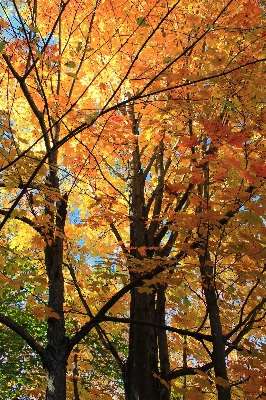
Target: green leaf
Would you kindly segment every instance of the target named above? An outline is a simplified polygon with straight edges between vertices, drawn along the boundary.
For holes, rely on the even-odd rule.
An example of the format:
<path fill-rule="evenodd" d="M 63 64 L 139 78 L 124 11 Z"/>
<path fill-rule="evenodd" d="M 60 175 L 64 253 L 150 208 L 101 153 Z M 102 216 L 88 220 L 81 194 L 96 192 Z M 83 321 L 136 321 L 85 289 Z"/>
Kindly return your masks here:
<path fill-rule="evenodd" d="M 225 100 L 221 102 L 223 108 L 224 106 L 225 108 L 226 109 L 232 109 L 232 110 L 236 108 L 236 105 L 232 102 L 228 100 Z"/>
<path fill-rule="evenodd" d="M 77 46 L 76 47 L 76 51 L 77 53 L 80 52 L 81 48 L 82 50 L 82 42 L 79 42 Z"/>
<path fill-rule="evenodd" d="M 144 17 L 138 17 L 136 20 L 136 21 L 139 26 L 143 26 L 146 27 L 150 26 L 146 21 Z"/>
<path fill-rule="evenodd" d="M 65 67 L 66 66 L 70 68 L 75 68 L 76 67 L 76 63 L 72 61 L 69 61 L 65 63 Z"/>
<path fill-rule="evenodd" d="M 35 32 L 33 33 L 38 33 L 39 31 L 38 27 L 29 27 L 30 31 Z"/>
<path fill-rule="evenodd" d="M 213 29 L 215 26 L 212 24 L 207 24 L 207 28 L 209 29 Z"/>
<path fill-rule="evenodd" d="M 188 307 L 189 307 L 190 303 L 189 299 L 185 296 L 185 298 L 183 300 L 185 306 Z"/>
<path fill-rule="evenodd" d="M 89 124 L 93 123 L 96 120 L 100 113 L 99 111 L 96 111 L 88 115 L 87 120 L 86 118 L 86 123 Z"/>
<path fill-rule="evenodd" d="M 36 53 L 39 59 L 40 58 L 41 60 L 42 56 L 42 53 L 38 50 L 36 50 Z"/>
<path fill-rule="evenodd" d="M 5 41 L 1 41 L 0 44 L 0 52 L 1 54 L 4 50 L 5 45 Z"/>
<path fill-rule="evenodd" d="M 78 79 L 77 74 L 70 72 L 66 73 L 66 74 L 74 79 Z"/>
<path fill-rule="evenodd" d="M 163 60 L 163 63 L 167 63 L 171 62 L 172 58 L 170 56 L 166 56 Z"/>

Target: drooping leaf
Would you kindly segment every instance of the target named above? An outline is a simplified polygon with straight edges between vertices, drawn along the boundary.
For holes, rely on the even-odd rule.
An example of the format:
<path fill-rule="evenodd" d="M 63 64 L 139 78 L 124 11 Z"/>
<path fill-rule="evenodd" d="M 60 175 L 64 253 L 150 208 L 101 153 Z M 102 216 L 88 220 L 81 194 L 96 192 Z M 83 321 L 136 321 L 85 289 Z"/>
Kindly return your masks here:
<path fill-rule="evenodd" d="M 75 68 L 76 67 L 76 63 L 73 61 L 68 61 L 65 63 L 65 67 L 66 66 L 70 68 Z"/>
<path fill-rule="evenodd" d="M 139 26 L 146 27 L 151 26 L 145 21 L 147 20 L 143 17 L 138 17 L 136 20 L 136 21 Z"/>
<path fill-rule="evenodd" d="M 170 56 L 166 56 L 163 60 L 163 63 L 167 63 L 171 62 L 172 58 Z"/>

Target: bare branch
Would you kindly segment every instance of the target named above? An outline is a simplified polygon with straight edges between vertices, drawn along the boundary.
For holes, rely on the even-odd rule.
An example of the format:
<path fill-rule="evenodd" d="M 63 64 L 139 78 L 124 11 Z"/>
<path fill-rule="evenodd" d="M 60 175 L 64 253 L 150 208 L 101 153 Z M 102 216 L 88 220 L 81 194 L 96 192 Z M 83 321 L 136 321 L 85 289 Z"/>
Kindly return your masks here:
<path fill-rule="evenodd" d="M 211 369 L 213 368 L 213 363 L 211 362 L 201 366 L 200 366 L 193 368 L 189 367 L 185 368 L 181 368 L 176 370 L 171 371 L 169 375 L 164 378 L 168 381 L 169 381 L 185 375 L 196 375 L 198 374 L 197 370 L 204 372 L 206 372 Z"/>
<path fill-rule="evenodd" d="M 254 315 L 256 315 L 256 313 L 260 311 L 266 302 L 266 298 L 263 298 L 260 303 L 257 304 L 248 314 L 244 320 L 239 322 L 229 333 L 225 335 L 225 339 L 227 340 L 231 337 L 236 333 L 238 332 L 241 327 L 245 327 L 251 320 Z"/>
<path fill-rule="evenodd" d="M 135 320 L 134 319 L 118 317 L 105 316 L 101 318 L 104 321 L 108 321 L 120 323 L 134 324 L 151 326 L 157 328 L 162 329 L 182 335 L 186 335 L 192 337 L 201 341 L 202 340 L 209 341 L 207 342 L 212 342 L 212 338 L 211 335 L 202 334 L 198 332 L 192 332 L 188 330 L 181 329 L 172 327 L 167 325 L 164 325 L 147 321 Z"/>
<path fill-rule="evenodd" d="M 190 183 L 187 188 L 182 197 L 179 201 L 177 205 L 174 210 L 176 213 L 182 210 L 183 207 L 187 201 L 192 190 L 194 186 L 194 184 Z M 168 221 L 162 228 L 155 238 L 154 243 L 155 246 L 158 246 L 163 238 L 165 236 L 169 229 L 169 225 L 173 224 L 172 223 L 172 221 Z M 169 243 L 168 245 L 168 247 L 166 243 L 165 248 L 165 249 L 169 247 Z"/>
<path fill-rule="evenodd" d="M 122 249 L 124 253 L 124 254 L 128 254 L 128 250 L 127 250 L 125 245 L 120 234 L 114 224 L 115 223 L 110 223 L 110 227 L 118 242 L 119 242 Z"/>

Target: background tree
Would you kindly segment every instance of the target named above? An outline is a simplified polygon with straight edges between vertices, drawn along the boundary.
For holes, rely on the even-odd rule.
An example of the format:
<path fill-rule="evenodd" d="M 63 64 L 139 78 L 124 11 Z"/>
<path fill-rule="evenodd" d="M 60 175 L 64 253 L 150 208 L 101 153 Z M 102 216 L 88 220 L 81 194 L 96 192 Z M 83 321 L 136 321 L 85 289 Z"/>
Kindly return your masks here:
<path fill-rule="evenodd" d="M 93 3 L 68 1 L 64 2 L 2 2 L 0 51 L 1 101 L 1 266 L 2 295 L 0 320 L 3 326 L 0 339 L 9 363 L 13 363 L 14 343 L 6 344 L 7 328 L 19 335 L 21 352 L 29 358 L 28 364 L 34 383 L 24 374 L 25 360 L 16 368 L 18 378 L 11 383 L 10 393 L 43 398 L 41 363 L 46 373 L 46 399 L 113 398 L 167 400 L 171 398 L 196 399 L 262 398 L 264 394 L 263 368 L 265 297 L 265 163 L 265 91 L 262 84 L 265 71 L 265 28 L 264 5 L 257 1 L 231 1 L 212 4 L 206 1 L 148 2 L 121 3 L 107 0 Z M 2 368 L 6 368 L 7 359 L 1 359 Z"/>

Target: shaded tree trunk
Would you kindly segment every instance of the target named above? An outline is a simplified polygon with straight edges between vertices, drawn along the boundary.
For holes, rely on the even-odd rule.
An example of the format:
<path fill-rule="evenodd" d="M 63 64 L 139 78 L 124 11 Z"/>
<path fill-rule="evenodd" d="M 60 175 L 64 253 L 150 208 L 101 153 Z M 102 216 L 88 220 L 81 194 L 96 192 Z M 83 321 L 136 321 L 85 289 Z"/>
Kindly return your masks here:
<path fill-rule="evenodd" d="M 46 400 L 66 400 L 66 361 L 64 352 L 61 350 L 56 352 L 50 351 L 50 359 L 49 366 L 47 363 L 46 372 L 47 385 L 46 392 Z"/>
<path fill-rule="evenodd" d="M 80 400 L 78 388 L 78 374 L 79 376 L 78 367 L 78 361 L 77 354 L 75 354 L 74 357 L 74 365 L 73 374 L 73 378 L 72 380 L 73 384 L 74 400 Z"/>
<path fill-rule="evenodd" d="M 217 293 L 215 285 L 215 272 L 211 260 L 210 253 L 208 248 L 209 244 L 210 227 L 209 223 L 200 225 L 198 229 L 198 234 L 201 241 L 201 251 L 199 255 L 200 268 L 203 290 L 205 296 L 209 318 L 213 345 L 212 358 L 215 376 L 217 378 L 221 378 L 221 382 L 216 382 L 216 387 L 218 394 L 218 400 L 231 400 L 231 393 L 227 373 L 225 348 L 225 344 L 223 336 L 219 307 L 217 301 Z M 209 170 L 209 163 L 205 162 L 202 166 L 202 170 L 204 178 L 204 182 L 198 186 L 198 193 L 200 197 L 204 198 L 205 206 L 208 211 L 209 205 L 209 187 L 210 183 Z M 203 151 L 207 153 L 207 139 L 205 138 L 203 142 Z M 197 209 L 198 214 L 203 211 L 202 203 Z M 212 151 L 216 151 L 213 148 Z"/>
<path fill-rule="evenodd" d="M 47 206 L 46 214 L 50 216 L 51 222 L 55 221 L 55 228 L 51 224 L 51 228 L 46 236 L 45 260 L 46 270 L 49 282 L 49 299 L 48 303 L 50 310 L 54 315 L 48 317 L 48 327 L 47 334 L 48 344 L 45 350 L 45 355 L 43 360 L 43 364 L 46 371 L 47 383 L 46 400 L 66 400 L 66 368 L 69 352 L 68 343 L 68 339 L 65 335 L 65 323 L 63 307 L 64 301 L 64 288 L 63 265 L 63 239 L 64 229 L 67 212 L 67 197 L 65 194 L 57 203 L 57 210 L 55 214 Z M 59 192 L 57 177 L 52 173 L 50 179 L 55 191 Z"/>
<path fill-rule="evenodd" d="M 159 387 L 160 396 L 160 400 L 170 400 L 170 382 L 166 382 L 166 377 L 170 372 L 170 366 L 168 346 L 167 337 L 167 331 L 164 329 L 157 329 L 157 335 L 159 355 L 160 367 L 160 373 L 161 377 L 165 380 L 165 385 L 160 382 Z M 156 314 L 156 322 L 162 325 L 166 325 L 165 316 L 166 290 L 167 285 L 160 284 L 157 288 Z"/>
<path fill-rule="evenodd" d="M 159 380 L 154 375 L 158 375 L 158 349 L 156 333 L 156 328 L 143 325 L 133 324 L 130 326 L 129 341 L 129 353 L 124 375 L 126 398 L 128 400 L 160 400 L 159 395 Z M 145 258 L 140 248 L 144 249 L 144 253 L 148 246 L 147 232 L 145 222 L 144 178 L 141 166 L 138 142 L 138 123 L 134 113 L 134 104 L 129 104 L 129 115 L 132 121 L 132 131 L 136 137 L 135 141 L 135 145 L 129 165 L 128 185 L 129 191 L 130 240 L 130 256 L 133 263 L 133 267 L 129 267 L 130 279 L 134 281 L 145 269 L 143 262 Z M 130 318 L 140 320 L 155 322 L 156 316 L 155 287 L 153 293 L 140 293 L 137 287 L 131 291 Z"/>
<path fill-rule="evenodd" d="M 205 295 L 211 330 L 212 340 L 213 346 L 212 359 L 214 366 L 214 372 L 216 378 L 221 378 L 224 380 L 223 384 L 216 384 L 218 395 L 218 400 L 231 400 L 231 392 L 228 379 L 226 363 L 225 344 L 223 336 L 222 327 L 220 316 L 219 309 L 217 302 L 217 297 L 215 288 L 215 284 L 213 276 L 213 267 L 202 265 L 201 270 L 203 286 L 203 290 Z"/>
<path fill-rule="evenodd" d="M 184 340 L 183 342 L 184 346 L 183 351 L 183 362 L 182 364 L 183 368 L 187 368 L 187 336 L 184 336 Z M 187 377 L 185 374 L 182 378 L 182 388 L 185 389 L 187 388 Z M 181 400 L 186 400 L 186 395 L 185 393 L 181 395 Z"/>
<path fill-rule="evenodd" d="M 143 325 L 132 324 L 130 328 L 129 345 L 129 354 L 127 362 L 125 379 L 126 399 L 129 400 L 154 400 L 159 399 L 158 394 L 158 387 L 159 381 L 152 375 L 158 373 L 158 352 L 155 328 Z M 155 322 L 155 294 L 139 293 L 137 288 L 131 291 L 130 317 L 135 319 Z"/>

